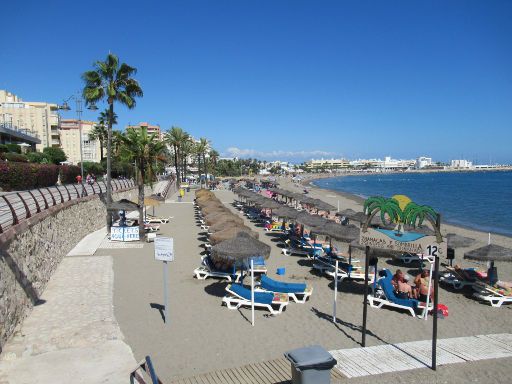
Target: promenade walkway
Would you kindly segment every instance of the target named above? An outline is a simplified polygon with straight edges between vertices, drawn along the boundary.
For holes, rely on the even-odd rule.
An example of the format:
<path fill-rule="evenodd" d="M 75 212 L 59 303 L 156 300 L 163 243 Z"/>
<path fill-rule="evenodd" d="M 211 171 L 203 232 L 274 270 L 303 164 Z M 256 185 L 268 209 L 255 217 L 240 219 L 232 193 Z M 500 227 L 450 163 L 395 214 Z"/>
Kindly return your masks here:
<path fill-rule="evenodd" d="M 87 236 L 72 252 L 62 261 L 43 294 L 41 303 L 34 308 L 13 337 L 6 345 L 0 356 L 0 384 L 57 383 L 81 382 L 94 383 L 126 383 L 129 371 L 136 365 L 131 349 L 123 340 L 124 338 L 114 317 L 113 308 L 113 261 L 111 256 L 92 256 L 100 240 L 105 237 L 104 229 Z"/>

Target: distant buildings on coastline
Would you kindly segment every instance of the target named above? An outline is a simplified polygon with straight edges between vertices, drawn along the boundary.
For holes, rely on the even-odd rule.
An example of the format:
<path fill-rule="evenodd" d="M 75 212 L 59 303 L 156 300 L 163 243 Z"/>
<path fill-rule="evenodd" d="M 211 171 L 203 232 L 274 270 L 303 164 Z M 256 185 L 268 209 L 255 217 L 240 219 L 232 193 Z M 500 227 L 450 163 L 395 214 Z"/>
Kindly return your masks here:
<path fill-rule="evenodd" d="M 448 164 L 440 162 L 433 162 L 431 157 L 421 156 L 415 159 L 394 159 L 387 155 L 384 159 L 364 159 L 350 160 L 342 158 L 336 159 L 313 159 L 303 164 L 304 169 L 310 172 L 337 171 L 384 172 L 388 172 L 412 170 L 467 170 L 490 169 L 498 169 L 508 167 L 511 165 L 475 165 L 470 161 L 463 159 L 459 159 L 453 160 Z"/>

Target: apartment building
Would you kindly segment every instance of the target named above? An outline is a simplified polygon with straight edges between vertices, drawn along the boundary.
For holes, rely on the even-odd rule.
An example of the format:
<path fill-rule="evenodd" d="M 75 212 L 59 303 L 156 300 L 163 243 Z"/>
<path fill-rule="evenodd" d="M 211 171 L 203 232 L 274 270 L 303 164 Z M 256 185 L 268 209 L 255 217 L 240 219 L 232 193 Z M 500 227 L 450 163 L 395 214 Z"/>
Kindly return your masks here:
<path fill-rule="evenodd" d="M 152 134 L 155 133 L 158 139 L 161 140 L 163 139 L 163 135 L 161 129 L 159 125 L 152 125 L 147 122 L 140 122 L 139 124 L 126 126 L 126 129 L 139 129 L 146 128 L 148 134 Z"/>
<path fill-rule="evenodd" d="M 5 90 L 0 90 L 0 126 L 22 133 L 27 136 L 38 138 L 34 143 L 37 150 L 42 152 L 43 148 L 51 146 L 56 147 L 60 147 L 59 130 L 58 104 L 43 102 L 26 102 L 14 94 Z M 20 138 L 24 143 L 26 138 Z"/>
<path fill-rule="evenodd" d="M 60 138 L 61 146 L 67 157 L 67 161 L 75 165 L 80 162 L 80 125 L 78 119 L 61 119 L 60 124 Z M 81 120 L 81 124 L 82 134 L 81 138 L 82 142 L 82 151 L 83 161 L 96 162 L 100 162 L 101 158 L 100 143 L 98 140 L 90 140 L 89 135 L 94 128 L 96 122 L 91 121 Z"/>

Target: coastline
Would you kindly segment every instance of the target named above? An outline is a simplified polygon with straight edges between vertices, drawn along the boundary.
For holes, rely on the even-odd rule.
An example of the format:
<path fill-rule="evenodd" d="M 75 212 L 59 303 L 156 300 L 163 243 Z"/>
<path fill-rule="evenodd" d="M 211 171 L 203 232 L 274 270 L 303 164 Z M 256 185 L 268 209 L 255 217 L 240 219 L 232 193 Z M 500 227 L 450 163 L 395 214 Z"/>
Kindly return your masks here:
<path fill-rule="evenodd" d="M 327 178 L 335 178 L 360 175 L 358 174 L 347 174 L 343 175 L 321 174 L 319 178 L 314 175 L 306 175 L 301 184 L 310 189 L 314 189 L 321 194 L 321 191 L 325 191 L 340 197 L 340 198 L 352 201 L 358 205 L 360 211 L 365 200 L 366 199 L 358 195 L 348 192 L 335 190 L 327 188 L 323 188 L 313 184 L 315 181 Z M 455 223 L 448 221 L 443 221 L 443 227 L 457 228 L 461 231 L 477 232 L 481 236 L 483 235 L 488 236 L 489 232 L 473 227 L 464 225 L 460 223 Z M 492 239 L 502 237 L 512 242 L 512 236 L 500 233 L 491 232 Z M 373 175 L 382 175 L 382 173 L 369 173 L 368 176 Z M 504 240 L 507 244 L 508 241 Z M 497 242 L 493 241 L 491 242 L 495 243 Z"/>

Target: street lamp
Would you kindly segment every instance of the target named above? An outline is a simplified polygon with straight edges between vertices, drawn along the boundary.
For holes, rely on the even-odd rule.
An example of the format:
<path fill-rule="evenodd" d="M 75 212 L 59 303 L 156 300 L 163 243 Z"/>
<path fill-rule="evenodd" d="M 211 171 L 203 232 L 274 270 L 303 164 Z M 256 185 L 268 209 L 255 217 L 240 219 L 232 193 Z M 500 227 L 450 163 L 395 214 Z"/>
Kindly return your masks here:
<path fill-rule="evenodd" d="M 72 95 L 63 102 L 62 106 L 59 106 L 59 109 L 66 111 L 68 111 L 71 109 L 68 104 L 68 101 L 75 100 L 76 105 L 75 109 L 77 113 L 79 130 L 80 152 L 81 181 L 82 191 L 81 196 L 83 197 L 85 194 L 84 184 L 83 182 L 84 178 L 83 159 L 83 153 L 82 148 L 83 144 L 82 131 L 82 126 L 81 122 L 83 99 L 79 92 L 75 95 Z M 91 102 L 87 108 L 90 110 L 98 110 L 97 106 Z"/>

